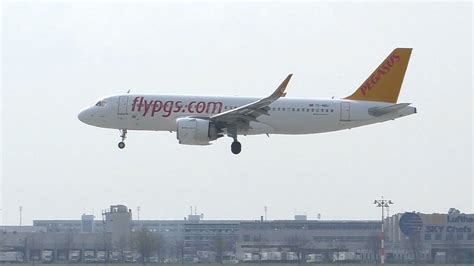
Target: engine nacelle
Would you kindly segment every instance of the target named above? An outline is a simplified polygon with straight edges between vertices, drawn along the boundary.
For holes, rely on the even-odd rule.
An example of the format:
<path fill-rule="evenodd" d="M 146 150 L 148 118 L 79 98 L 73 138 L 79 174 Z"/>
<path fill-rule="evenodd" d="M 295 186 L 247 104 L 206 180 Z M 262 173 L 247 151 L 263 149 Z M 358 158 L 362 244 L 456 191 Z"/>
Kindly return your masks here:
<path fill-rule="evenodd" d="M 177 121 L 177 138 L 180 144 L 193 145 L 209 145 L 209 142 L 217 139 L 218 137 L 217 129 L 214 123 L 208 120 L 196 118 L 178 118 Z"/>

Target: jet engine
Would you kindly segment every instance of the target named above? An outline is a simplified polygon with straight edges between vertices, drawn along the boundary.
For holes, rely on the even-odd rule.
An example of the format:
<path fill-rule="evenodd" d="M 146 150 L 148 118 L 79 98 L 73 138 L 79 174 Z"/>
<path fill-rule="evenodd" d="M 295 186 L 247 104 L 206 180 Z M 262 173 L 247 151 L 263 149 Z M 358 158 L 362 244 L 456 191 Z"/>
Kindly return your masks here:
<path fill-rule="evenodd" d="M 177 119 L 177 138 L 180 144 L 193 145 L 209 145 L 209 142 L 215 140 L 219 137 L 217 128 L 213 122 L 205 119 L 193 118 L 186 117 L 188 118 L 181 118 Z"/>

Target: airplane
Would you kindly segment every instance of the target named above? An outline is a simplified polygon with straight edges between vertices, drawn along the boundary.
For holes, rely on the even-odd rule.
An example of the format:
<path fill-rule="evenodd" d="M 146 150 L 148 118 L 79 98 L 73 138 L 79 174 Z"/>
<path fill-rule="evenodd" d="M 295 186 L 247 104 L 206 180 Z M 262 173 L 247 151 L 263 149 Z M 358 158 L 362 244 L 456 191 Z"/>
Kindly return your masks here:
<path fill-rule="evenodd" d="M 125 148 L 125 140 L 129 130 L 167 131 L 175 132 L 179 144 L 192 145 L 209 145 L 214 141 L 226 135 L 232 138 L 231 150 L 233 154 L 240 154 L 242 146 L 238 139 L 240 135 L 277 134 L 296 135 L 321 133 L 348 129 L 387 121 L 414 114 L 418 111 L 408 103 L 397 103 L 400 91 L 412 50 L 411 48 L 396 48 L 389 55 L 362 84 L 352 95 L 341 99 L 318 99 L 286 98 L 286 88 L 293 74 L 288 75 L 273 93 L 265 98 L 234 96 L 153 95 L 135 94 L 122 94 L 103 98 L 94 105 L 82 110 L 78 115 L 79 120 L 89 125 L 104 128 L 119 129 L 121 141 L 117 144 L 120 149 Z"/>

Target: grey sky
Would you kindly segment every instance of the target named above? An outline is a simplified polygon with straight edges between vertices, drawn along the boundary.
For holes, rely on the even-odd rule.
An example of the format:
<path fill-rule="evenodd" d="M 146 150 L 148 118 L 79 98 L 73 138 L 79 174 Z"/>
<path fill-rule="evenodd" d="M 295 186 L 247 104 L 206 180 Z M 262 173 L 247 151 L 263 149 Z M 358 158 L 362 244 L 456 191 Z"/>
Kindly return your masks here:
<path fill-rule="evenodd" d="M 305 213 L 313 220 L 319 212 L 323 219 L 378 219 L 379 211 L 371 203 L 382 194 L 396 202 L 391 211 L 445 212 L 451 207 L 473 213 L 472 149 L 472 3 L 466 3 L 176 3 L 113 3 L 101 2 L 73 3 L 6 3 L 2 4 L 2 167 L 1 214 L 4 224 L 18 224 L 18 206 L 23 206 L 26 225 L 34 219 L 79 219 L 84 212 L 97 214 L 111 204 L 124 204 L 133 209 L 141 205 L 141 219 L 180 219 L 188 214 L 190 205 L 197 206 L 207 219 L 258 219 L 267 205 L 269 219 L 291 219 L 295 213 Z M 208 147 L 181 146 L 169 132 L 129 132 L 126 150 L 118 150 L 119 131 L 95 128 L 80 123 L 76 113 L 104 95 L 117 94 L 131 89 L 135 93 L 158 93 L 267 96 L 289 72 L 295 74 L 288 88 L 288 97 L 338 98 L 350 95 L 395 47 L 414 47 L 399 101 L 413 103 L 420 113 L 399 120 L 340 132 L 303 136 L 262 136 L 242 137 L 243 151 L 238 157 L 229 152 L 230 138 L 221 139 Z"/>

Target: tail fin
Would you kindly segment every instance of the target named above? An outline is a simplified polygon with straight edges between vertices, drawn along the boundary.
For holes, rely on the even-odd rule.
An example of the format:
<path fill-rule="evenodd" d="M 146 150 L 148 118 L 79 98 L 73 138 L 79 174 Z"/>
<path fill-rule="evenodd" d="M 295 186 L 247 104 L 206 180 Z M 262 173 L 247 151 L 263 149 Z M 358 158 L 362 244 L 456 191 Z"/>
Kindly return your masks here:
<path fill-rule="evenodd" d="M 412 48 L 396 48 L 368 78 L 352 95 L 345 98 L 352 100 L 373 101 L 395 103 L 397 102 L 401 87 L 407 67 L 412 50 Z"/>

